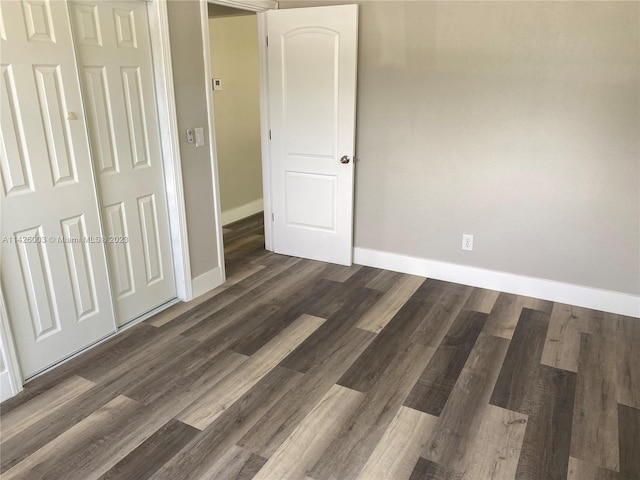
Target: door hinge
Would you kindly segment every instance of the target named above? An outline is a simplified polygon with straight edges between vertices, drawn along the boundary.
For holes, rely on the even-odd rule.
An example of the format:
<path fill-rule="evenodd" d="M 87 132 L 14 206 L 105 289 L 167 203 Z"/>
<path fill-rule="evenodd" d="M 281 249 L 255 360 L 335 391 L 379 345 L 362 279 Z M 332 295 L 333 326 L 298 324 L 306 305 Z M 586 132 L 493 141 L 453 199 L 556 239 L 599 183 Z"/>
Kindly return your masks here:
<path fill-rule="evenodd" d="M 271 218 L 273 223 L 275 220 L 275 215 L 272 211 L 272 213 Z"/>
<path fill-rule="evenodd" d="M 266 45 L 267 49 L 269 45 L 269 38 L 270 37 L 266 36 Z"/>
<path fill-rule="evenodd" d="M 272 138 L 271 128 L 270 130 L 269 128 L 269 140 L 273 139 Z"/>

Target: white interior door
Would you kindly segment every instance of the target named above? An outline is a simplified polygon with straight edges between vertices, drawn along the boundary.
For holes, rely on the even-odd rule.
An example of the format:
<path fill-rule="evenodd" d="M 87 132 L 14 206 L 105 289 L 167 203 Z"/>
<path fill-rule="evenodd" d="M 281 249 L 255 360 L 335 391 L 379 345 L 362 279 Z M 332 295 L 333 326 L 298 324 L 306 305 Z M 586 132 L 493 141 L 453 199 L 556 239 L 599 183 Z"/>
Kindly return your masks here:
<path fill-rule="evenodd" d="M 84 243 L 101 236 L 95 186 L 92 175 L 88 145 L 66 3 L 57 1 L 25 0 L 0 2 L 1 71 L 0 86 L 1 134 L 0 154 L 1 180 L 1 279 L 23 376 L 28 377 L 115 331 L 114 318 L 108 281 L 105 252 L 103 243 Z"/>
<path fill-rule="evenodd" d="M 268 42 L 269 98 L 271 141 L 273 232 L 274 252 L 348 265 L 352 262 L 355 115 L 357 51 L 357 5 L 271 10 L 267 14 Z"/>
<path fill-rule="evenodd" d="M 84 1 L 70 3 L 79 66 L 88 119 L 93 157 L 106 235 L 114 241 L 107 244 L 112 286 L 118 322 L 121 325 L 174 298 L 176 294 L 156 103 L 153 80 L 152 59 L 146 3 L 141 1 Z"/>

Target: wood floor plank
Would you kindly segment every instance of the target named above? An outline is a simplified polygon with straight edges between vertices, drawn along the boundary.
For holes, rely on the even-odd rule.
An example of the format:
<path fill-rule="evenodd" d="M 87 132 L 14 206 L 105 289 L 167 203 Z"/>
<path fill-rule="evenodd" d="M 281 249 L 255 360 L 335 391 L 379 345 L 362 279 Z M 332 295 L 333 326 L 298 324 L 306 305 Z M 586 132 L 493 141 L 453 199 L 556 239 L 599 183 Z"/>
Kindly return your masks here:
<path fill-rule="evenodd" d="M 119 396 L 79 423 L 7 471 L 3 473 L 3 479 L 9 480 L 19 478 L 28 478 L 32 480 L 48 478 L 65 478 L 71 480 L 86 480 L 98 478 L 103 474 L 99 469 L 103 464 L 100 460 L 110 453 L 105 449 L 99 449 L 100 437 L 116 433 L 129 416 L 133 415 L 142 409 L 142 405 L 123 396 Z M 92 456 L 86 456 L 87 449 L 91 451 Z"/>
<path fill-rule="evenodd" d="M 286 395 L 302 376 L 300 373 L 280 367 L 276 367 L 255 386 L 229 408 L 224 415 L 219 417 L 180 451 L 165 463 L 151 478 L 158 480 L 188 480 L 202 478 L 215 478 L 214 473 L 225 465 L 228 459 L 225 455 L 254 424 L 259 419 L 274 406 L 282 402 Z"/>
<path fill-rule="evenodd" d="M 638 455 L 638 447 L 640 444 L 640 409 L 635 408 L 620 404 L 618 408 L 619 432 L 620 456 L 620 478 L 625 480 L 630 479 L 636 479 L 640 478 L 640 455 Z"/>
<path fill-rule="evenodd" d="M 615 347 L 617 354 L 617 382 L 618 402 L 629 407 L 640 408 L 640 347 L 640 320 L 636 318 L 626 317 L 621 316 L 618 322 L 618 327 L 616 331 L 616 343 Z"/>
<path fill-rule="evenodd" d="M 315 302 L 306 306 L 305 312 L 320 317 L 329 319 L 345 308 L 349 308 L 349 304 L 361 296 L 367 294 L 376 301 L 384 294 L 371 289 L 366 288 L 361 285 L 362 282 L 357 280 L 352 284 L 350 279 L 344 283 L 334 282 L 329 280 L 319 279 L 317 284 L 330 283 L 332 286 L 325 297 L 318 297 Z M 353 277 L 360 276 L 360 271 Z M 365 312 L 360 312 L 359 317 Z M 355 323 L 350 321 L 350 326 Z M 364 272 L 366 276 L 367 271 Z"/>
<path fill-rule="evenodd" d="M 343 422 L 357 407 L 362 398 L 362 394 L 353 390 L 336 385 L 334 385 L 273 455 L 258 473 L 254 476 L 254 480 L 268 480 L 290 478 L 303 478 L 308 470 L 316 463 L 322 453 L 334 439 Z"/>
<path fill-rule="evenodd" d="M 276 404 L 259 419 L 252 428 L 247 431 L 238 444 L 266 458 L 270 458 L 273 454 L 288 437 L 299 423 L 305 418 L 318 402 L 356 359 L 375 337 L 374 333 L 352 328 L 345 333 L 334 346 L 330 355 L 308 370 L 290 390 L 286 392 L 282 400 Z"/>
<path fill-rule="evenodd" d="M 490 405 L 486 409 L 475 443 L 474 450 L 463 476 L 463 480 L 514 480 L 521 448 L 523 442 L 528 416 L 515 412 Z"/>
<path fill-rule="evenodd" d="M 499 294 L 497 291 L 480 288 L 474 288 L 469 297 L 464 305 L 465 309 L 488 314 L 490 313 L 494 306 Z"/>
<path fill-rule="evenodd" d="M 97 383 L 106 383 L 120 377 L 129 371 L 131 366 L 146 362 L 150 373 L 162 365 L 153 361 L 157 358 L 166 358 L 167 352 L 172 351 L 174 356 L 179 352 L 197 346 L 197 340 L 180 337 L 176 337 L 149 326 L 158 333 L 146 339 L 144 344 L 133 349 L 122 352 L 118 349 L 114 349 L 114 353 L 102 356 L 99 361 L 94 364 L 88 364 L 76 369 L 78 375 Z"/>
<path fill-rule="evenodd" d="M 381 270 L 375 278 L 366 285 L 367 288 L 371 288 L 382 292 L 386 292 L 392 287 L 402 278 L 407 274 L 385 270 Z"/>
<path fill-rule="evenodd" d="M 414 335 L 416 340 L 426 346 L 437 348 L 474 290 L 472 287 L 445 282 L 443 282 L 443 291 L 441 296 L 432 306 L 430 310 L 416 330 Z"/>
<path fill-rule="evenodd" d="M 134 350 L 140 345 L 144 344 L 155 329 L 146 325 L 139 324 L 108 340 L 98 345 L 86 352 L 64 363 L 47 373 L 28 382 L 27 387 L 17 395 L 3 402 L 0 413 L 3 417 L 19 406 L 72 376 L 77 375 L 81 369 L 98 362 L 111 351 L 115 349 L 120 349 L 120 351 Z"/>
<path fill-rule="evenodd" d="M 444 286 L 442 282 L 427 280 L 422 284 L 403 306 L 394 317 L 346 372 L 337 383 L 351 389 L 366 392 L 384 372 L 403 344 L 407 344 L 414 335 L 415 330 L 429 312 L 442 293 Z"/>
<path fill-rule="evenodd" d="M 200 323 L 205 319 L 215 315 L 219 317 L 233 309 L 230 305 L 237 301 L 236 309 L 249 306 L 252 302 L 246 301 L 246 294 L 259 301 L 270 288 L 270 286 L 295 266 L 302 263 L 302 259 L 288 257 L 287 261 L 272 268 L 265 268 L 237 283 L 232 285 L 191 309 L 168 322 L 157 326 L 163 330 L 167 330 L 176 334 L 181 334 Z M 153 324 L 155 317 L 146 322 Z"/>
<path fill-rule="evenodd" d="M 524 407 L 537 380 L 537 374 L 546 338 L 547 330 L 549 323 L 549 315 L 539 311 L 523 308 L 521 313 L 502 368 L 490 400 L 491 404 L 526 414 L 530 413 Z"/>
<path fill-rule="evenodd" d="M 565 478 L 567 473 L 576 380 L 575 373 L 540 365 L 540 361 L 545 342 L 549 319 L 549 315 L 541 311 L 524 308 L 513 334 L 513 338 L 490 400 L 491 404 L 528 415 L 528 422 L 517 470 L 516 478 L 526 478 L 539 476 L 550 479 Z"/>
<path fill-rule="evenodd" d="M 335 478 L 353 478 L 357 476 L 384 434 L 407 395 L 434 353 L 434 349 L 413 342 L 399 351 L 378 381 L 365 395 L 361 401 L 358 408 L 345 418 L 336 437 L 310 471 L 310 476 L 316 480 L 329 480 Z"/>
<path fill-rule="evenodd" d="M 136 383 L 121 390 L 125 395 L 142 403 L 147 404 L 157 401 L 160 397 L 167 399 L 173 396 L 172 401 L 177 397 L 184 394 L 187 389 L 191 395 L 196 391 L 198 396 L 213 384 L 217 383 L 247 360 L 247 356 L 227 350 L 212 354 L 204 346 L 200 347 L 185 352 L 181 355 L 177 356 L 175 360 L 167 363 L 163 369 L 159 369 L 154 375 L 149 375 L 141 379 Z"/>
<path fill-rule="evenodd" d="M 209 425 L 234 403 L 262 379 L 290 353 L 320 326 L 326 320 L 305 314 L 284 330 L 241 366 L 215 385 L 176 417 L 178 420 L 202 430 Z"/>
<path fill-rule="evenodd" d="M 67 402 L 94 387 L 95 383 L 77 376 L 72 376 L 21 405 L 2 417 L 1 422 L 2 433 L 1 431 L 0 441 L 4 443 L 18 433 L 23 431 L 37 422 L 54 413 Z"/>
<path fill-rule="evenodd" d="M 317 297 L 324 298 L 335 284 L 335 282 L 321 282 L 311 281 L 307 286 L 296 290 L 292 295 L 284 297 L 281 307 L 276 311 L 274 315 L 270 315 L 244 335 L 239 340 L 232 344 L 230 348 L 236 352 L 251 356 L 275 337 L 294 321 L 301 315 L 310 310 L 309 306 L 317 302 Z"/>
<path fill-rule="evenodd" d="M 236 445 L 232 445 L 227 451 L 222 454 L 214 466 L 207 471 L 205 478 L 231 480 L 251 480 L 267 461 L 267 459 Z"/>
<path fill-rule="evenodd" d="M 573 457 L 591 462 L 602 467 L 612 470 L 619 470 L 617 382 L 616 342 L 614 338 L 588 334 L 582 334 L 578 370 L 576 380 L 575 399 L 570 453 Z"/>
<path fill-rule="evenodd" d="M 140 480 L 146 480 L 162 466 L 170 458 L 180 450 L 201 431 L 178 421 L 172 419 L 114 466 L 101 476 L 99 480 L 133 479 Z"/>
<path fill-rule="evenodd" d="M 553 307 L 553 302 L 546 301 L 533 298 L 504 293 L 500 293 L 496 301 L 485 326 L 484 333 L 509 339 L 512 338 L 513 334 L 523 308 L 535 310 L 550 314 Z"/>
<path fill-rule="evenodd" d="M 434 355 L 405 401 L 404 405 L 435 416 L 439 416 L 450 394 L 484 325 L 487 315 L 467 310 L 462 310 L 441 343 L 436 350 Z"/>
<path fill-rule="evenodd" d="M 570 457 L 569 462 L 569 466 L 567 480 L 619 480 L 619 473 L 616 471 L 606 469 L 598 466 L 586 461 Z"/>
<path fill-rule="evenodd" d="M 424 458 L 442 466 L 450 468 L 458 472 L 463 472 L 468 464 L 470 455 L 493 389 L 510 342 L 506 339 L 481 333 L 476 342 L 443 410 L 422 454 Z"/>
<path fill-rule="evenodd" d="M 401 406 L 397 413 L 359 474 L 356 480 L 408 480 L 424 446 L 437 420 L 434 416 L 409 408 Z"/>
<path fill-rule="evenodd" d="M 411 475 L 409 480 L 461 480 L 462 474 L 454 470 L 437 464 L 424 458 L 420 457 L 417 462 Z"/>
<path fill-rule="evenodd" d="M 141 378 L 151 375 L 183 350 L 194 343 L 185 339 L 177 339 L 173 344 L 165 345 L 160 348 L 148 349 L 149 354 L 145 361 L 138 356 L 139 361 L 130 365 L 121 365 L 117 367 L 112 375 L 105 376 L 106 380 L 85 392 L 68 401 L 55 411 L 15 435 L 2 445 L 1 470 L 6 470 L 49 443 L 121 394 L 125 390 L 138 383 Z"/>
<path fill-rule="evenodd" d="M 521 410 L 528 415 L 528 421 L 523 442 L 515 478 L 543 478 L 551 480 L 566 479 L 568 468 L 576 377 L 575 373 L 540 365 L 538 371 L 537 380 Z"/>
<path fill-rule="evenodd" d="M 376 268 L 364 266 L 360 266 L 353 274 L 346 279 L 343 283 L 351 288 L 363 288 L 376 278 L 379 274 L 381 270 Z"/>
<path fill-rule="evenodd" d="M 339 347 L 342 337 L 347 333 L 363 314 L 372 308 L 381 296 L 380 292 L 362 288 L 350 290 L 349 301 L 345 301 L 337 312 L 328 318 L 326 322 L 322 325 L 282 361 L 281 365 L 304 373 L 320 363 Z"/>
<path fill-rule="evenodd" d="M 555 303 L 551 313 L 548 332 L 541 362 L 542 364 L 577 373 L 581 339 L 581 333 L 594 333 L 602 331 L 598 325 L 605 321 L 604 313 L 570 305 Z"/>
<path fill-rule="evenodd" d="M 356 326 L 365 330 L 371 331 L 378 334 L 395 315 L 405 303 L 415 292 L 425 280 L 421 277 L 405 275 L 401 277 L 384 295 L 360 320 Z"/>
<path fill-rule="evenodd" d="M 345 266 L 333 264 L 328 264 L 325 270 L 322 272 L 321 277 L 325 279 L 343 283 L 347 280 L 359 270 L 363 267 L 363 266 L 354 264 L 350 266 Z"/>
<path fill-rule="evenodd" d="M 323 268 L 323 263 L 314 261 L 304 260 L 287 269 L 254 289 L 251 293 L 251 302 L 247 301 L 241 297 L 237 300 L 216 312 L 216 317 L 209 316 L 181 333 L 187 337 L 193 337 L 202 341 L 212 337 L 225 326 L 230 325 L 244 316 L 271 307 L 276 310 L 280 297 L 292 295 L 296 291 L 305 288 Z M 224 322 L 219 321 L 224 318 Z"/>
<path fill-rule="evenodd" d="M 230 271 L 226 270 L 227 278 L 224 284 L 217 288 L 203 294 L 188 302 L 181 302 L 158 314 L 145 321 L 145 323 L 156 327 L 160 327 L 191 311 L 196 307 L 210 300 L 232 286 L 266 268 L 262 265 L 246 264 L 242 264 L 241 266 Z"/>

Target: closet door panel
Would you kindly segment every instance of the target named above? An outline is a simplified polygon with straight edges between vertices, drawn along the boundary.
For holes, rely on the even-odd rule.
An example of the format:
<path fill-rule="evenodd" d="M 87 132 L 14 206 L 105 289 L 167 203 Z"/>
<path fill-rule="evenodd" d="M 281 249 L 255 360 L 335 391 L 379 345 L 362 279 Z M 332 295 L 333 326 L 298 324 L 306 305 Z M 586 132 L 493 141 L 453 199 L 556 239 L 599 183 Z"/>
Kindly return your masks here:
<path fill-rule="evenodd" d="M 106 260 L 86 129 L 66 3 L 56 0 L 1 1 L 0 39 L 2 52 L 0 74 L 1 143 L 0 147 L 2 259 L 1 280 L 23 377 L 27 378 L 114 332 L 115 327 Z"/>
<path fill-rule="evenodd" d="M 117 1 L 81 2 L 71 1 L 70 6 L 89 125 L 99 193 L 107 234 L 114 237 L 107 250 L 118 321 L 121 325 L 176 297 L 169 226 L 153 77 L 152 62 L 146 6 L 144 2 Z"/>

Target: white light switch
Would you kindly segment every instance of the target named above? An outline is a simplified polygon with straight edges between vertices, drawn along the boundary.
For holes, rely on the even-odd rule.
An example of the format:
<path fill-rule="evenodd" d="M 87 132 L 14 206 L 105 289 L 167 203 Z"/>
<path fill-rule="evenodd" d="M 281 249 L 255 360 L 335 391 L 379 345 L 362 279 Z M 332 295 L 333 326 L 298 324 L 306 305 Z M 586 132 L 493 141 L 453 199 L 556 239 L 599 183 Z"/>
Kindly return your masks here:
<path fill-rule="evenodd" d="M 205 143 L 204 138 L 204 131 L 203 127 L 202 127 L 195 128 L 196 147 L 204 146 Z"/>
<path fill-rule="evenodd" d="M 217 91 L 222 90 L 222 84 L 221 79 L 215 78 L 213 78 L 213 90 Z"/>

